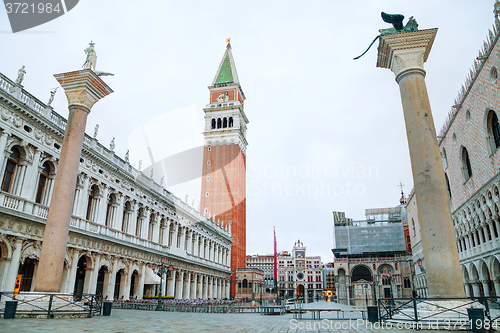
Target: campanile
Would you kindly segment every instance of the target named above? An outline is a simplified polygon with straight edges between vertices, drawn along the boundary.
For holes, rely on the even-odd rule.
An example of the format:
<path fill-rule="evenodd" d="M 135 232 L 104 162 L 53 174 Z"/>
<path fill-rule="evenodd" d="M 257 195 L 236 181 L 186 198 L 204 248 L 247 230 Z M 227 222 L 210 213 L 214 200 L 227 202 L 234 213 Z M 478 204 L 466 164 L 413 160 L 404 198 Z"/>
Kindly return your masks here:
<path fill-rule="evenodd" d="M 246 268 L 246 149 L 247 145 L 246 134 L 248 120 L 244 111 L 245 96 L 241 87 L 233 58 L 231 46 L 228 39 L 227 47 L 212 84 L 208 87 L 210 92 L 210 101 L 204 110 L 205 116 L 203 169 L 200 206 L 201 213 L 212 219 L 215 223 L 230 227 L 234 242 L 231 249 L 231 268 L 234 274 L 237 268 Z"/>

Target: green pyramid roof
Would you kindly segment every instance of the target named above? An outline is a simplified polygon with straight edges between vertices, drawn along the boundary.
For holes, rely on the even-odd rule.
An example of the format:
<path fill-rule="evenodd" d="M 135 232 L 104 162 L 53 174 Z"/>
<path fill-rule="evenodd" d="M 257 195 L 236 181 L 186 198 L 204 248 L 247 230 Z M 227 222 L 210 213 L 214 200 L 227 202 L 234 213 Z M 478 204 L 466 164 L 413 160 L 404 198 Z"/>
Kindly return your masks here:
<path fill-rule="evenodd" d="M 233 83 L 239 83 L 238 75 L 237 74 L 232 53 L 231 45 L 228 44 L 222 61 L 220 65 L 214 81 L 213 80 L 213 85 Z"/>

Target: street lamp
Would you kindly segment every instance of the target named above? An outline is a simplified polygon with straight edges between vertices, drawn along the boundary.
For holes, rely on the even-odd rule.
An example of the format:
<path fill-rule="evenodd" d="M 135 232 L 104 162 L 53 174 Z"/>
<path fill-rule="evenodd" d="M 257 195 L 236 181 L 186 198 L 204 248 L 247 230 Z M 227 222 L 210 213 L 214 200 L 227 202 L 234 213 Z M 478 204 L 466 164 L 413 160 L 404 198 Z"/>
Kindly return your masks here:
<path fill-rule="evenodd" d="M 368 284 L 367 284 L 363 285 L 363 287 L 365 292 L 365 296 L 366 306 L 368 306 L 368 298 L 367 296 Z"/>
<path fill-rule="evenodd" d="M 376 294 L 378 283 L 378 279 L 374 278 L 373 280 L 369 282 L 372 287 L 372 289 L 374 300 L 374 305 L 377 305 L 377 299 Z"/>
<path fill-rule="evenodd" d="M 160 281 L 159 294 L 158 301 L 156 309 L 156 311 L 161 311 L 162 309 L 162 305 L 161 301 L 162 297 L 162 280 L 163 273 L 167 273 L 167 278 L 169 277 L 173 269 L 173 265 L 169 265 L 167 269 L 167 267 L 165 267 L 165 257 L 162 256 L 160 260 L 161 263 L 159 265 L 153 264 L 152 267 L 153 270 L 158 269 L 156 273 L 160 276 Z"/>
<path fill-rule="evenodd" d="M 232 276 L 228 276 L 227 278 L 226 276 L 226 282 L 227 280 L 230 284 L 230 298 L 229 296 L 230 300 L 232 297 L 232 292 L 231 294 L 232 287 L 233 282 L 235 285 L 235 294 L 236 292 L 236 283 L 238 279 L 237 278 L 236 276 L 234 281 L 232 278 Z"/>

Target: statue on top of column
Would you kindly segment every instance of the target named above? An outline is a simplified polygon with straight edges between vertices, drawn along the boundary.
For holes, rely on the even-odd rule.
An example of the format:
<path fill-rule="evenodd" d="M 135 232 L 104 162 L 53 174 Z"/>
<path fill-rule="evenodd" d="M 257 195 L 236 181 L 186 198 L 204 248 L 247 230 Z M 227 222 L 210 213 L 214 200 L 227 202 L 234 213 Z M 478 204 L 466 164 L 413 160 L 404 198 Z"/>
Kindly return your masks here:
<path fill-rule="evenodd" d="M 89 45 L 84 51 L 86 54 L 87 55 L 86 60 L 83 66 L 86 69 L 91 69 L 95 71 L 96 61 L 97 57 L 96 52 L 94 48 L 95 43 L 93 43 L 92 40 L 89 44 Z"/>
<path fill-rule="evenodd" d="M 381 15 L 384 22 L 391 23 L 394 27 L 383 29 L 379 29 L 380 35 L 376 36 L 367 49 L 359 56 L 354 58 L 354 60 L 361 58 L 365 54 L 366 54 L 371 47 L 377 39 L 384 35 L 412 31 L 418 31 L 418 24 L 412 15 L 405 26 L 403 26 L 404 15 L 400 14 L 388 14 L 384 12 L 381 12 Z"/>

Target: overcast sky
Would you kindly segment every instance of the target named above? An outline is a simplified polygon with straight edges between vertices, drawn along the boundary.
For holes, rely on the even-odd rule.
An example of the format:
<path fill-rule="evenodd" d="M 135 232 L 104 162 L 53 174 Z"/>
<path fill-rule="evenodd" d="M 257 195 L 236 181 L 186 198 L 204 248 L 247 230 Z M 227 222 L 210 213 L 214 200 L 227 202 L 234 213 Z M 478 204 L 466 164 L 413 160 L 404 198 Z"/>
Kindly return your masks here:
<path fill-rule="evenodd" d="M 161 157 L 201 144 L 203 107 L 210 101 L 207 86 L 211 84 L 226 47 L 226 38 L 230 37 L 237 71 L 246 98 L 245 111 L 249 121 L 247 137 L 247 254 L 264 254 L 273 252 L 273 226 L 276 226 L 279 250 L 290 250 L 298 237 L 307 247 L 308 255 L 321 255 L 324 262 L 331 261 L 333 211 L 345 211 L 348 216 L 362 220 L 366 208 L 392 207 L 399 203 L 399 179 L 405 184 L 405 193 L 409 193 L 413 183 L 399 90 L 391 70 L 376 68 L 377 44 L 360 60 L 352 60 L 364 51 L 380 29 L 391 27 L 380 19 L 380 12 L 397 13 L 415 17 L 420 29 L 439 28 L 431 53 L 425 66 L 427 86 L 437 131 L 439 130 L 494 21 L 493 0 L 345 1 L 105 1 L 81 0 L 73 10 L 52 21 L 24 32 L 12 33 L 5 10 L 0 10 L 0 71 L 15 81 L 19 67 L 25 64 L 27 73 L 23 82 L 24 88 L 44 102 L 48 100 L 51 89 L 58 86 L 53 74 L 80 69 L 85 59 L 84 49 L 92 39 L 96 44 L 98 70 L 116 74 L 103 80 L 115 91 L 94 106 L 88 119 L 87 132 L 92 135 L 95 125 L 100 124 L 98 140 L 106 146 L 116 136 L 116 153 L 121 156 L 135 145 L 137 126 L 167 121 L 170 127 L 156 130 L 169 140 L 158 139 L 168 152 Z M 189 194 L 188 204 L 198 207 L 201 178 L 170 188 L 180 199 Z M 52 105 L 58 113 L 67 117 L 67 100 L 60 89 Z M 140 153 L 135 150 L 131 155 L 131 164 L 137 168 Z M 151 141 L 161 137 L 156 132 L 143 134 Z M 142 169 L 149 165 L 144 159 Z"/>

